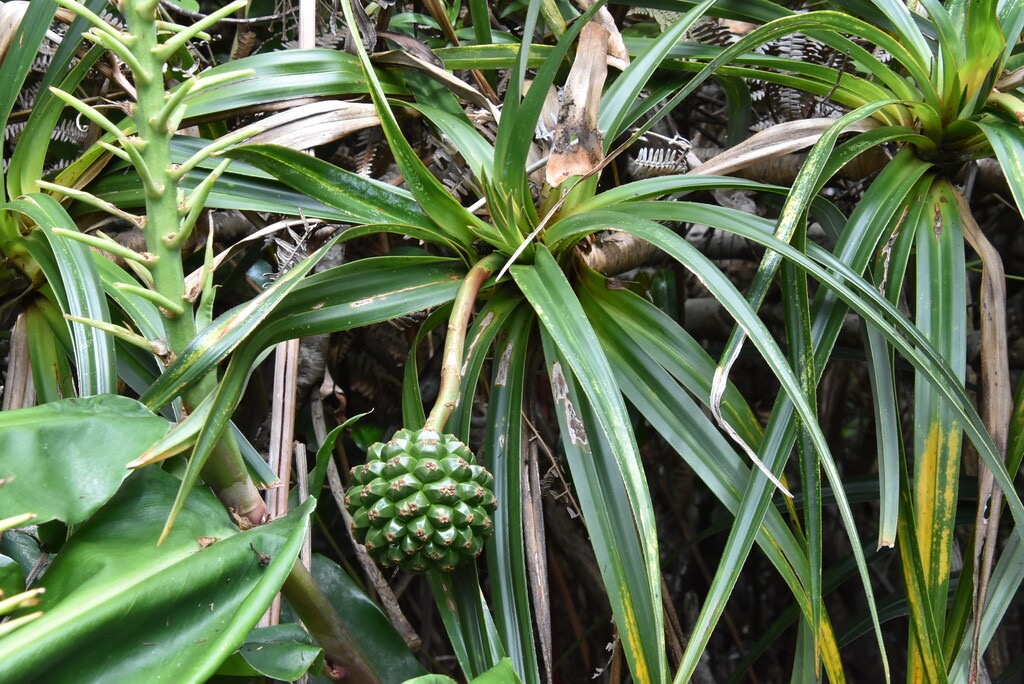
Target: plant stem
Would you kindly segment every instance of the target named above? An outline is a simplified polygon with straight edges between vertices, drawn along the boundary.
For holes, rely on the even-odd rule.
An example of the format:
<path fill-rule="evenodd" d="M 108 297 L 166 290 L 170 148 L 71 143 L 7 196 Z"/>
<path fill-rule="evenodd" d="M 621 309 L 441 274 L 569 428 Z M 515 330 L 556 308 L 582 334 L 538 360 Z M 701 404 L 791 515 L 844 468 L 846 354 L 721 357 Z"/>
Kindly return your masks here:
<path fill-rule="evenodd" d="M 291 606 L 310 634 L 323 649 L 329 660 L 344 667 L 344 681 L 355 684 L 380 682 L 377 676 L 372 672 L 347 625 L 340 617 L 306 568 L 297 560 L 283 586 L 282 591 Z"/>
<path fill-rule="evenodd" d="M 473 266 L 467 274 L 454 300 L 452 312 L 449 319 L 443 354 L 440 387 L 437 399 L 423 427 L 434 432 L 441 432 L 458 402 L 461 382 L 461 370 L 463 363 L 463 351 L 467 327 L 479 290 L 483 284 L 504 262 L 504 258 L 497 252 L 482 259 Z"/>
<path fill-rule="evenodd" d="M 144 231 L 147 251 L 156 259 L 151 268 L 154 290 L 175 306 L 165 311 L 165 327 L 168 348 L 173 355 L 181 353 L 196 335 L 196 323 L 192 306 L 185 297 L 181 239 L 184 197 L 179 191 L 178 178 L 171 154 L 171 144 L 175 131 L 163 114 L 168 97 L 163 77 L 162 49 L 156 19 L 156 2 L 122 2 L 122 8 L 137 66 L 134 76 L 138 102 L 132 114 L 139 135 L 125 142 L 133 146 L 148 173 L 145 184 L 146 222 Z M 226 506 L 251 525 L 261 524 L 266 518 L 265 506 L 247 471 L 234 440 L 229 438 L 221 441 L 202 471 L 203 478 Z M 182 399 L 187 410 L 194 408 L 217 387 L 215 375 L 211 372 L 183 392 Z"/>

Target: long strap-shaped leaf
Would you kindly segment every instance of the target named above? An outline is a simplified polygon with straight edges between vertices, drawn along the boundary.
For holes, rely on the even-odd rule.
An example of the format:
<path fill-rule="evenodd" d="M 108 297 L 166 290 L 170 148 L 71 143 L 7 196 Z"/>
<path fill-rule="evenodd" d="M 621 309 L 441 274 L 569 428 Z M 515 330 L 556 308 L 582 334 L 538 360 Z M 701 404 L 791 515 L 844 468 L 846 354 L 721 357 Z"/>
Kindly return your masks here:
<path fill-rule="evenodd" d="M 774 235 L 782 241 L 789 242 L 796 233 L 799 225 L 806 221 L 806 213 L 812 198 L 820 188 L 822 170 L 839 137 L 848 126 L 867 117 L 887 104 L 885 101 L 868 105 L 843 116 L 828 128 L 811 150 L 794 183 L 791 191 L 782 209 Z M 740 352 L 745 336 L 741 328 L 737 328 L 730 336 L 723 351 L 713 387 L 712 408 L 716 418 L 723 421 L 719 407 L 719 399 L 725 387 L 724 382 Z M 759 308 L 783 259 L 777 252 L 768 252 L 764 257 L 749 289 L 748 298 L 755 309 Z"/>
<path fill-rule="evenodd" d="M 570 285 L 551 254 L 539 246 L 534 267 L 514 267 L 510 272 L 536 311 L 544 329 L 545 353 L 566 449 L 592 541 L 610 598 L 615 619 L 634 678 L 639 682 L 665 682 L 668 673 L 663 642 L 664 635 L 658 545 L 651 500 L 628 414 L 610 367 Z"/>
<path fill-rule="evenodd" d="M 524 500 L 523 489 L 526 473 L 523 433 L 523 406 L 525 373 L 530 341 L 532 312 L 525 306 L 517 309 L 502 327 L 503 333 L 494 352 L 495 362 L 489 399 L 487 429 L 482 453 L 495 477 L 494 492 L 501 504 L 495 513 L 495 533 L 487 543 L 488 572 L 497 626 L 510 657 L 524 682 L 538 684 L 542 681 L 538 661 L 537 645 L 534 640 L 534 611 L 531 607 L 531 581 L 528 566 L 525 535 L 534 532 L 526 523 L 525 509 L 531 502 Z M 543 636 L 541 650 L 546 662 L 545 671 L 550 672 L 550 651 L 545 649 Z M 534 593 L 535 600 L 546 601 L 547 597 Z M 540 634 L 545 634 L 545 624 L 537 624 Z M 550 615 L 538 607 L 536 616 Z"/>
<path fill-rule="evenodd" d="M 398 223 L 431 228 L 435 227 L 409 193 L 382 182 L 355 174 L 298 151 L 274 145 L 243 145 L 228 151 L 226 156 L 246 162 L 264 170 L 294 189 L 316 199 L 348 216 L 350 221 L 358 223 Z"/>
<path fill-rule="evenodd" d="M 15 39 L 7 44 L 8 52 L 0 56 L 3 60 L 0 69 L 0 78 L 5 85 L 0 94 L 0 125 L 5 127 L 25 79 L 37 56 L 39 48 L 57 8 L 56 3 L 51 0 L 39 0 L 28 5 L 15 32 Z M 7 201 L 8 195 L 6 181 L 0 187 L 0 201 Z"/>
<path fill-rule="evenodd" d="M 1024 505 L 1017 496 L 1006 469 L 990 436 L 957 376 L 916 327 L 906 321 L 905 316 L 852 268 L 821 248 L 810 244 L 807 254 L 773 238 L 766 226 L 757 227 L 761 219 L 733 210 L 733 220 L 722 223 L 716 214 L 724 209 L 719 207 L 706 215 L 708 224 L 736 234 L 781 253 L 785 259 L 793 261 L 828 289 L 828 296 L 841 299 L 881 333 L 914 367 L 927 370 L 931 386 L 953 405 L 965 431 L 995 476 L 998 484 L 1004 491 L 1016 522 L 1024 526 Z M 629 206 L 629 214 L 601 217 L 599 212 L 591 216 L 586 230 L 579 226 L 581 236 L 604 229 L 631 229 L 638 217 L 657 218 L 661 220 L 676 220 L 681 216 L 691 216 L 674 211 L 675 202 L 648 203 L 649 210 L 645 211 L 641 202 Z M 668 229 L 647 224 L 657 235 L 664 235 Z"/>
<path fill-rule="evenodd" d="M 858 541 L 857 528 L 843 490 L 840 477 L 812 408 L 802 394 L 799 382 L 769 332 L 731 282 L 703 255 L 693 246 L 660 224 L 621 213 L 616 226 L 657 246 L 691 269 L 726 308 L 753 342 L 780 381 L 786 394 L 793 403 L 810 436 L 828 478 L 836 492 L 837 502 L 844 526 L 853 541 L 852 547 L 868 599 L 880 651 L 885 651 L 865 561 Z M 710 637 L 710 631 L 724 609 L 724 603 L 738 575 L 740 559 L 725 556 L 700 616 L 676 677 L 676 681 L 685 681 L 690 677 L 702 651 Z M 751 541 L 764 512 L 753 518 L 753 529 L 741 535 L 735 527 L 727 545 L 726 554 L 732 549 L 745 556 L 749 545 L 743 537 L 748 536 Z M 771 468 L 779 474 L 788 454 L 771 453 L 762 466 Z M 762 482 L 764 478 L 753 476 L 748 485 L 748 495 Z M 786 244 L 787 251 L 800 252 Z M 772 238 L 772 244 L 784 244 Z M 767 506 L 767 499 L 760 505 Z"/>
<path fill-rule="evenodd" d="M 863 317 L 868 324 L 876 327 L 895 348 L 915 367 L 926 371 L 931 387 L 945 398 L 955 409 L 965 431 L 986 463 L 992 470 L 997 482 L 1004 491 L 1016 524 L 1024 526 L 1024 505 L 1016 494 L 1006 469 L 990 436 L 957 376 L 916 327 L 907 322 L 902 313 L 850 267 L 822 249 L 812 245 L 805 254 L 785 243 L 780 242 L 763 229 L 752 228 L 740 215 L 734 223 L 718 226 L 779 252 L 802 268 Z M 606 224 L 594 221 L 594 230 L 613 227 L 621 228 L 629 226 L 631 221 L 636 219 L 637 207 L 631 207 L 632 214 Z M 656 213 L 671 221 L 673 214 L 666 202 L 666 207 L 657 208 Z M 666 230 L 659 226 L 656 233 Z"/>
<path fill-rule="evenodd" d="M 914 385 L 914 445 L 913 496 L 919 547 L 926 592 L 936 623 L 941 624 L 948 598 L 952 548 L 960 473 L 961 430 L 955 408 L 931 389 L 928 371 L 917 371 Z M 962 387 L 966 367 L 966 278 L 963 232 L 951 184 L 937 178 L 929 190 L 916 232 L 916 325 L 935 351 L 946 360 Z M 919 640 L 911 639 L 911 669 L 919 667 L 928 654 L 918 652 Z M 912 635 L 919 627 L 912 622 Z"/>
<path fill-rule="evenodd" d="M 665 357 L 648 338 L 637 335 L 636 329 L 642 326 L 644 308 L 654 309 L 653 305 L 631 294 L 608 290 L 603 284 L 586 287 L 583 303 L 602 341 L 622 391 L 652 425 L 680 455 L 730 512 L 738 513 L 744 487 L 750 476 L 750 471 L 706 414 L 677 384 L 682 374 L 672 359 L 666 364 Z M 821 625 L 822 658 L 831 681 L 842 681 L 842 667 L 834 634 L 826 619 L 815 619 L 807 588 L 810 569 L 806 553 L 776 508 L 768 508 L 756 540 L 792 592 L 799 608 L 808 622 Z M 639 324 L 628 317 L 606 313 L 617 306 L 612 302 L 626 297 L 635 303 L 627 309 L 636 316 Z M 667 339 L 676 339 L 677 335 L 667 334 Z M 709 393 L 706 387 L 703 394 L 705 401 Z"/>
<path fill-rule="evenodd" d="M 443 185 L 430 173 L 401 130 L 388 103 L 376 71 L 370 61 L 355 22 L 352 7 L 351 0 L 343 0 L 342 6 L 348 28 L 373 101 L 377 109 L 382 128 L 388 140 L 392 152 L 409 189 L 430 217 L 466 249 L 476 238 L 476 232 L 489 233 L 493 230 L 462 206 Z"/>
<path fill-rule="evenodd" d="M 41 193 L 34 193 L 8 203 L 0 208 L 24 215 L 36 223 L 47 240 L 55 258 L 56 271 L 40 262 L 64 313 L 87 319 L 105 322 L 110 320 L 109 311 L 93 255 L 90 249 L 80 242 L 54 234 L 54 227 L 78 233 L 77 227 L 62 206 L 51 196 Z M 78 322 L 70 322 L 79 383 L 78 392 L 82 396 L 116 392 L 116 362 L 112 336 L 106 332 Z"/>

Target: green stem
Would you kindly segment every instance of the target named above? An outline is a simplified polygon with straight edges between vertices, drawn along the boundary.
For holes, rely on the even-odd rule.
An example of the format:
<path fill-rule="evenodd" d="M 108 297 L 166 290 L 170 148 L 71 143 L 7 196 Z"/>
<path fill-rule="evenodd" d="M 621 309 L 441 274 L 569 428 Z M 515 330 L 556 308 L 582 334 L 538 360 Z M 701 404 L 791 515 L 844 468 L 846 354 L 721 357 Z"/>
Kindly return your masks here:
<path fill-rule="evenodd" d="M 300 562 L 296 561 L 282 588 L 285 597 L 310 634 L 323 649 L 329 661 L 344 668 L 344 681 L 355 684 L 376 683 L 380 681 L 370 668 L 349 627 L 332 606 L 308 571 Z"/>
<path fill-rule="evenodd" d="M 455 298 L 447 329 L 447 335 L 443 352 L 440 388 L 437 399 L 423 427 L 434 432 L 441 432 L 458 401 L 461 382 L 461 370 L 463 362 L 463 352 L 467 326 L 479 291 L 483 283 L 505 262 L 501 255 L 494 253 L 477 262 L 467 274 Z"/>
<path fill-rule="evenodd" d="M 145 198 L 147 222 L 144 230 L 147 251 L 156 258 L 151 267 L 153 290 L 169 303 L 174 314 L 164 319 L 168 350 L 179 355 L 196 336 L 196 322 L 192 305 L 186 298 L 181 242 L 177 238 L 182 230 L 178 196 L 178 178 L 172 165 L 171 144 L 175 131 L 162 114 L 168 99 L 162 72 L 164 65 L 161 56 L 170 48 L 161 43 L 156 20 L 156 2 L 126 1 L 121 4 L 131 42 L 130 47 L 137 61 L 135 76 L 137 103 L 133 116 L 137 129 L 137 139 L 146 142 L 133 148 L 148 173 Z M 252 525 L 262 524 L 266 518 L 265 506 L 246 469 L 234 439 L 226 438 L 221 440 L 202 472 L 203 478 L 225 505 Z M 185 408 L 191 410 L 216 388 L 216 374 L 210 373 L 183 391 L 182 397 Z"/>

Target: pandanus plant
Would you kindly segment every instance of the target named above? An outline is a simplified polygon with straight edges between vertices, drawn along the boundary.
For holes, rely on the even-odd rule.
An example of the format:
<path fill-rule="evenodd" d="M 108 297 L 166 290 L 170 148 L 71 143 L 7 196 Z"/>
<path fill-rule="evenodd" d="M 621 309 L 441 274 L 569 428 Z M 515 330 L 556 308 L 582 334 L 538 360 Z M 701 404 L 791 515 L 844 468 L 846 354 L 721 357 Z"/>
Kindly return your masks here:
<path fill-rule="evenodd" d="M 1009 480 L 1020 461 L 1001 462 L 1005 429 L 990 408 L 982 421 L 964 389 L 962 340 L 943 331 L 962 330 L 963 235 L 976 242 L 997 309 L 996 268 L 950 180 L 945 152 L 968 158 L 993 150 L 1006 168 L 1016 168 L 1022 149 L 1013 81 L 1000 82 L 1024 15 L 1013 3 L 923 3 L 930 19 L 883 0 L 871 6 L 887 28 L 838 12 L 794 14 L 771 3 L 758 3 L 745 18 L 768 23 L 706 61 L 678 59 L 675 52 L 711 2 L 696 5 L 629 52 L 600 2 L 566 25 L 551 3 L 529 2 L 519 51 L 500 45 L 491 34 L 487 2 L 467 3 L 476 45 L 442 51 L 447 69 L 508 68 L 508 84 L 500 110 L 490 98 L 489 74 L 471 71 L 476 88 L 408 53 L 370 56 L 360 33 L 373 26 L 357 4 L 341 2 L 355 54 L 308 50 L 215 67 L 167 92 L 161 66 L 214 18 L 189 28 L 154 21 L 156 2 L 121 2 L 128 30 L 114 29 L 72 0 L 65 1 L 94 24 L 93 39 L 134 70 L 138 97 L 130 116 L 115 123 L 88 103 L 54 94 L 105 130 L 105 140 L 52 184 L 23 184 L 2 215 L 6 253 L 52 286 L 39 310 L 69 314 L 81 396 L 112 392 L 119 361 L 141 400 L 107 397 L 10 413 L 0 440 L 39 434 L 38 415 L 65 430 L 111 442 L 97 424 L 116 421 L 124 436 L 116 475 L 104 476 L 105 494 L 69 511 L 25 493 L 15 505 L 77 526 L 46 576 L 45 614 L 0 643 L 0 657 L 29 678 L 46 672 L 61 645 L 113 629 L 126 601 L 137 618 L 129 630 L 154 629 L 151 617 L 177 600 L 168 580 L 190 580 L 196 596 L 216 596 L 187 620 L 208 632 L 184 634 L 172 650 L 138 648 L 124 656 L 136 674 L 174 665 L 186 680 L 207 677 L 239 645 L 282 583 L 319 644 L 356 679 L 399 680 L 419 670 L 382 656 L 332 610 L 294 560 L 313 501 L 266 525 L 250 474 L 259 470 L 229 428 L 249 376 L 269 347 L 291 338 L 345 330 L 428 311 L 415 337 L 417 346 L 447 322 L 441 392 L 429 417 L 424 413 L 415 347 L 405 366 L 402 431 L 370 449 L 347 494 L 357 536 L 383 564 L 426 573 L 463 672 L 472 678 L 506 662 L 522 681 L 542 682 L 554 671 L 549 624 L 549 590 L 528 549 L 538 549 L 539 504 L 531 493 L 538 467 L 529 420 L 542 414 L 558 425 L 558 458 L 567 470 L 631 674 L 638 683 L 671 680 L 665 634 L 680 636 L 665 617 L 659 531 L 637 438 L 640 424 L 659 434 L 734 517 L 720 566 L 674 675 L 679 682 L 690 678 L 755 543 L 793 594 L 798 634 L 797 676 L 845 679 L 840 643 L 827 608 L 821 521 L 825 488 L 832 494 L 866 595 L 871 628 L 886 661 L 877 604 L 846 488 L 816 415 L 816 386 L 851 309 L 864 322 L 879 413 L 880 545 L 900 544 L 913 623 L 911 662 L 934 679 L 968 666 L 1019 585 L 1019 544 L 1002 557 L 986 595 L 961 582 L 947 625 L 943 625 L 960 429 L 972 440 L 1020 528 L 1024 509 Z M 203 205 L 294 212 L 349 224 L 339 242 L 386 232 L 420 246 L 310 274 L 325 245 L 255 298 L 213 319 L 212 258 L 196 286 L 185 288 L 181 248 Z M 693 172 L 620 184 L 601 176 L 615 158 L 717 72 L 724 79 L 759 78 L 827 97 L 852 111 L 840 118 L 776 127 Z M 325 94 L 368 94 L 407 189 L 365 178 L 298 151 L 267 144 L 241 144 L 252 129 L 207 142 L 173 135 L 184 118 L 315 82 Z M 691 271 L 737 323 L 735 332 L 717 361 L 637 284 L 614 277 L 634 265 L 637 244 Z M 423 119 L 463 157 L 479 202 L 465 207 L 429 170 L 408 141 L 393 111 L 401 107 Z M 768 249 L 748 294 L 671 226 L 710 225 Z M 881 143 L 900 147 L 848 218 L 816 194 L 827 178 L 864 151 Z M 748 338 L 782 387 L 765 425 L 729 379 L 729 369 Z M 147 232 L 143 254 L 80 233 L 55 197 L 109 210 Z M 849 56 L 850 70 L 772 58 L 749 49 L 799 30 Z M 791 189 L 716 175 L 758 159 L 814 145 Z M 916 454 L 912 481 L 903 460 L 896 399 L 893 349 L 915 368 Z M 776 221 L 701 202 L 697 192 L 740 188 L 786 197 Z M 757 314 L 767 290 L 778 279 L 785 295 L 785 351 Z M 542 148 L 536 135 L 548 95 L 574 47 L 550 147 Z M 911 255 L 918 259 L 914 324 L 895 305 Z M 476 402 L 487 405 L 483 435 L 473 446 L 492 477 L 466 451 Z M 84 447 L 46 461 L 70 472 L 97 452 Z M 834 239 L 828 250 L 805 239 L 809 215 Z M 799 484 L 803 516 L 770 505 Z M 33 471 L 1 449 L 0 464 L 19 471 L 0 499 Z M 553 48 L 529 45 L 542 22 L 562 34 Z M 87 245 L 120 254 L 138 277 L 87 251 Z M 991 406 L 1002 406 L 995 369 L 984 380 Z M 489 600 L 470 561 L 483 548 Z M 958 16 L 984 51 L 958 44 Z M 247 531 L 221 517 L 204 480 Z M 230 591 L 217 583 L 217 572 L 228 565 L 239 573 Z M 965 607 L 973 599 L 981 621 L 969 639 Z M 847 34 L 859 35 L 892 56 L 894 67 Z M 322 484 L 330 449 L 324 449 L 311 479 Z M 127 463 L 140 470 L 115 497 Z M 497 122 L 493 140 L 474 126 L 483 119 Z M 699 72 L 681 86 L 669 69 Z M 798 478 L 783 475 L 795 446 Z M 454 44 L 451 17 L 434 16 Z M 74 623 L 100 597 L 108 606 Z M 1007 175 L 1020 204 L 1020 176 Z M 1020 444 L 1020 418 L 1008 442 Z M 706 49 L 686 44 L 687 57 Z"/>

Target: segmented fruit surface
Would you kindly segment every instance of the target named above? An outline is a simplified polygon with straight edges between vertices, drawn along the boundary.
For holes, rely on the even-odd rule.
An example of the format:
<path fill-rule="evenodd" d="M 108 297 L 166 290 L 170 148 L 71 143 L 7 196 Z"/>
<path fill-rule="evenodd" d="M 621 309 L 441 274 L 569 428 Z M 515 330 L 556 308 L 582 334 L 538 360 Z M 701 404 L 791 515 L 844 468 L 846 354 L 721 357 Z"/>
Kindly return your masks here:
<path fill-rule="evenodd" d="M 356 539 L 365 546 L 370 555 L 384 567 L 398 566 L 407 571 L 420 572 L 432 570 L 451 571 L 458 565 L 479 555 L 486 539 L 493 531 L 492 515 L 498 506 L 492 489 L 493 477 L 484 467 L 476 464 L 472 451 L 453 435 L 442 435 L 435 431 L 401 429 L 387 443 L 374 443 L 368 451 L 366 464 L 352 468 L 353 486 L 346 492 L 345 504 L 352 517 Z"/>

